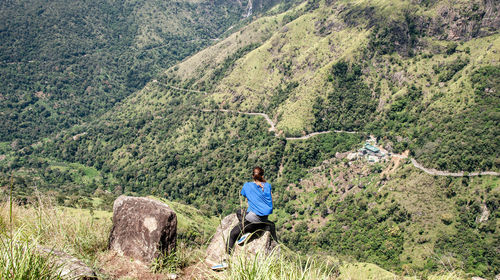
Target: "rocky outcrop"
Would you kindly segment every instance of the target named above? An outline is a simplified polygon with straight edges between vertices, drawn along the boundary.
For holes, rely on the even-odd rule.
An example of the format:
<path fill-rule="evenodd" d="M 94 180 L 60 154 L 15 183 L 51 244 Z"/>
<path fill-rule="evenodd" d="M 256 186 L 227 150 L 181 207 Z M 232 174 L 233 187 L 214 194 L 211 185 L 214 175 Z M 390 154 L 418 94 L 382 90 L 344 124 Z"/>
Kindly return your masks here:
<path fill-rule="evenodd" d="M 226 256 L 225 247 L 231 230 L 239 222 L 236 214 L 231 214 L 223 219 L 209 245 L 207 249 L 205 262 L 210 265 L 214 265 L 220 263 Z M 235 245 L 233 255 L 240 255 L 244 253 L 248 256 L 252 257 L 259 253 L 261 255 L 269 255 L 279 244 L 272 239 L 270 232 L 266 231 L 264 232 L 255 233 L 249 241 L 243 246 Z"/>
<path fill-rule="evenodd" d="M 97 279 L 97 275 L 93 270 L 80 260 L 64 252 L 39 246 L 35 249 L 42 255 L 50 256 L 50 258 L 58 269 L 60 274 L 63 279 L 75 279 L 84 280 Z"/>
<path fill-rule="evenodd" d="M 485 0 L 484 4 L 480 5 L 471 1 L 469 5 L 465 7 L 455 7 L 444 4 L 437 10 L 438 14 L 433 18 L 429 27 L 430 35 L 434 35 L 440 39 L 449 40 L 469 40 L 476 37 L 487 36 L 496 32 L 500 26 L 500 2 L 492 0 Z"/>
<path fill-rule="evenodd" d="M 481 207 L 481 215 L 476 218 L 476 223 L 482 223 L 488 221 L 489 215 L 490 217 L 490 212 L 487 207 L 486 204 L 482 204 Z"/>
<path fill-rule="evenodd" d="M 484 17 L 483 15 L 482 22 L 482 29 L 483 35 L 488 35 L 488 33 L 493 33 L 497 31 L 500 27 L 500 2 L 499 2 L 495 0 L 485 0 Z"/>
<path fill-rule="evenodd" d="M 149 263 L 159 256 L 161 252 L 168 253 L 175 250 L 177 225 L 177 220 L 175 212 L 166 204 L 150 198 L 121 196 L 115 200 L 113 207 L 113 225 L 109 239 L 109 249 L 116 251 L 120 255 L 130 257 L 145 263 Z"/>

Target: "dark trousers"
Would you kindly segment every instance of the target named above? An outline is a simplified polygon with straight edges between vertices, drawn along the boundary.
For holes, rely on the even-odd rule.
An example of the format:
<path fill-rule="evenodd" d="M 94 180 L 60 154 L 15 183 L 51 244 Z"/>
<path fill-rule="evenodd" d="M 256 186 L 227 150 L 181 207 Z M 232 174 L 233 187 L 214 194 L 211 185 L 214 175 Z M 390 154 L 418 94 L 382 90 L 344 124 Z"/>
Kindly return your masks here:
<path fill-rule="evenodd" d="M 226 250 L 228 254 L 231 254 L 235 243 L 238 238 L 242 235 L 248 233 L 252 233 L 256 232 L 260 230 L 266 231 L 270 231 L 272 237 L 276 242 L 278 241 L 274 222 L 272 222 L 266 219 L 265 221 L 257 223 L 252 223 L 246 220 L 243 216 L 241 211 L 237 211 L 237 215 L 239 222 L 231 231 L 228 241 Z"/>

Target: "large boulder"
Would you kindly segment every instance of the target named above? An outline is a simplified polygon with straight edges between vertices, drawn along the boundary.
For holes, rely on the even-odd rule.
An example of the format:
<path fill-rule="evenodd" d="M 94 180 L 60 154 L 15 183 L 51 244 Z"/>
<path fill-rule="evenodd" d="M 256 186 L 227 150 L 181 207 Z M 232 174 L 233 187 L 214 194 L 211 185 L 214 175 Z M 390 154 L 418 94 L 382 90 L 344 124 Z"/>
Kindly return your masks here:
<path fill-rule="evenodd" d="M 205 262 L 211 266 L 219 263 L 226 258 L 226 246 L 230 233 L 234 226 L 236 226 L 239 221 L 236 214 L 232 214 L 225 217 L 221 222 L 207 249 Z M 269 255 L 277 247 L 278 243 L 273 240 L 269 231 L 253 234 L 251 239 L 242 246 L 235 244 L 233 255 L 245 254 L 247 256 L 252 257 L 257 254 L 264 255 Z"/>
<path fill-rule="evenodd" d="M 54 263 L 63 279 L 75 279 L 84 280 L 97 279 L 97 275 L 93 270 L 80 260 L 64 252 L 48 248 L 37 246 L 36 248 L 39 253 L 43 255 L 49 256 Z"/>
<path fill-rule="evenodd" d="M 174 251 L 176 243 L 177 220 L 175 212 L 166 204 L 150 198 L 121 196 L 115 200 L 113 207 L 113 225 L 109 239 L 109 249 L 116 251 L 119 255 L 129 257 L 149 264 L 163 252 L 167 254 Z"/>

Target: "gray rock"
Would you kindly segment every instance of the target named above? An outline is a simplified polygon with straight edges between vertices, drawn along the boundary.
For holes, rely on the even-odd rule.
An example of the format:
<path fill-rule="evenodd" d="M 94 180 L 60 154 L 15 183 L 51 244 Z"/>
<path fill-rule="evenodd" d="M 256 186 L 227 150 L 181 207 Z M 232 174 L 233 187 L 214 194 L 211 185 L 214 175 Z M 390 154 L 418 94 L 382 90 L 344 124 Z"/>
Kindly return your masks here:
<path fill-rule="evenodd" d="M 205 262 L 210 265 L 214 265 L 219 264 L 222 260 L 226 258 L 226 252 L 225 247 L 231 231 L 233 228 L 239 222 L 236 214 L 231 214 L 223 219 L 209 245 L 207 249 Z M 270 232 L 266 231 L 261 234 L 257 234 L 243 246 L 236 245 L 233 251 L 233 255 L 237 256 L 243 254 L 249 257 L 253 257 L 258 253 L 261 255 L 267 255 L 274 251 L 279 252 L 278 243 L 272 239 Z"/>
<path fill-rule="evenodd" d="M 476 218 L 476 223 L 482 223 L 488 221 L 489 215 L 490 217 L 490 212 L 487 207 L 486 204 L 482 204 L 481 207 L 481 215 Z"/>
<path fill-rule="evenodd" d="M 119 255 L 126 256 L 149 264 L 163 252 L 167 254 L 175 250 L 177 225 L 177 220 L 175 212 L 166 204 L 150 198 L 121 196 L 115 200 L 113 207 L 113 225 L 109 239 L 109 249 L 116 251 Z"/>
<path fill-rule="evenodd" d="M 80 260 L 64 252 L 39 246 L 35 247 L 39 253 L 43 255 L 49 256 L 54 262 L 55 266 L 58 267 L 60 275 L 65 279 L 77 279 L 84 280 L 97 279 L 97 275 L 93 270 Z"/>

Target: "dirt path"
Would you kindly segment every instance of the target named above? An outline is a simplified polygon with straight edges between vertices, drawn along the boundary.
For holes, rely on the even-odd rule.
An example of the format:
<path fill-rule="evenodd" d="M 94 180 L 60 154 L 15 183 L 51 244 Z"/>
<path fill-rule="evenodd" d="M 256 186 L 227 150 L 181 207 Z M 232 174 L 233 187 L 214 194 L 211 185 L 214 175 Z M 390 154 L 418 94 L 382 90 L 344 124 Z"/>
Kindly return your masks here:
<path fill-rule="evenodd" d="M 486 175 L 496 176 L 500 176 L 499 172 L 488 171 L 484 171 L 474 172 L 468 173 L 464 171 L 454 172 L 442 171 L 425 167 L 418 163 L 415 159 L 411 158 L 411 162 L 414 167 L 423 171 L 428 174 L 435 176 L 468 177 Z M 242 114 L 248 115 L 252 115 L 264 117 L 267 122 L 270 126 L 269 131 L 273 131 L 276 137 L 280 137 L 276 130 L 275 124 L 268 115 L 264 113 L 248 112 L 244 112 L 236 110 L 220 109 L 209 110 L 207 109 L 203 109 L 200 111 L 207 112 L 226 112 Z M 299 137 L 286 137 L 285 139 L 290 141 L 297 140 L 304 140 L 321 134 L 332 133 L 348 133 L 355 134 L 360 133 L 355 131 L 330 130 L 328 131 L 315 132 Z M 190 92 L 202 93 L 206 95 L 210 93 L 202 91 L 193 90 L 178 88 L 170 85 L 166 85 L 174 89 L 183 91 Z M 407 154 L 393 154 L 392 156 L 401 159 L 409 158 Z"/>
<path fill-rule="evenodd" d="M 500 176 L 500 173 L 496 172 L 488 171 L 473 172 L 469 173 L 463 171 L 455 172 L 442 171 L 434 169 L 426 168 L 416 161 L 415 159 L 411 158 L 412 165 L 428 174 L 438 176 L 442 176 L 463 177 L 468 177 L 484 175 L 499 176 Z"/>
<path fill-rule="evenodd" d="M 205 95 L 209 94 L 209 93 L 205 91 L 202 91 L 187 89 L 176 87 L 168 84 L 164 84 L 167 86 L 173 89 L 186 92 L 201 93 Z M 153 80 L 154 83 L 158 82 L 157 80 Z"/>
<path fill-rule="evenodd" d="M 264 113 L 244 112 L 235 110 L 221 109 L 211 110 L 205 109 L 201 109 L 201 111 L 206 112 L 228 112 L 240 114 L 251 115 L 261 116 L 264 117 L 267 122 L 270 126 L 269 131 L 275 131 L 275 126 L 274 122 L 270 119 L 268 115 Z M 278 136 L 275 132 L 275 136 L 277 137 Z"/>

